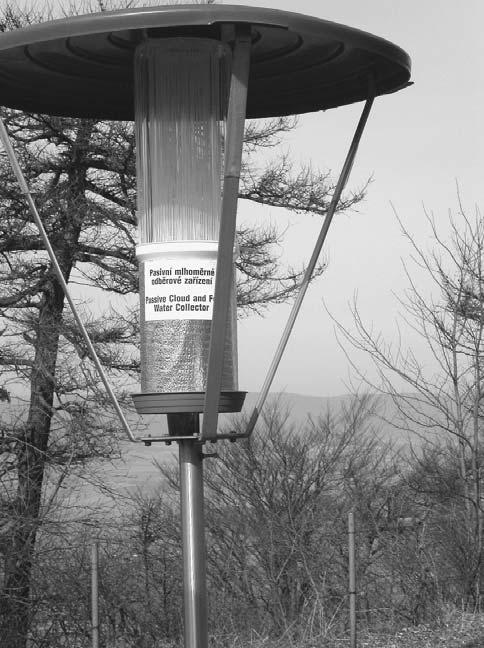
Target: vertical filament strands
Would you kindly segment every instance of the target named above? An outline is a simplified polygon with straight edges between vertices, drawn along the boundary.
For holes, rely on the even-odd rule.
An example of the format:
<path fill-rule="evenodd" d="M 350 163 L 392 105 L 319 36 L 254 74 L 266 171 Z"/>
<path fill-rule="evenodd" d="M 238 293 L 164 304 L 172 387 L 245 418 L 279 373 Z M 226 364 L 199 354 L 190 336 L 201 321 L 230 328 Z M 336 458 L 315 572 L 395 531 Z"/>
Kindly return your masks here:
<path fill-rule="evenodd" d="M 138 187 L 139 233 L 140 243 L 180 240 L 212 240 L 217 239 L 221 199 L 220 192 L 223 157 L 222 149 L 226 91 L 225 87 L 226 47 L 214 40 L 175 38 L 145 41 L 138 47 L 135 55 L 136 111 Z"/>

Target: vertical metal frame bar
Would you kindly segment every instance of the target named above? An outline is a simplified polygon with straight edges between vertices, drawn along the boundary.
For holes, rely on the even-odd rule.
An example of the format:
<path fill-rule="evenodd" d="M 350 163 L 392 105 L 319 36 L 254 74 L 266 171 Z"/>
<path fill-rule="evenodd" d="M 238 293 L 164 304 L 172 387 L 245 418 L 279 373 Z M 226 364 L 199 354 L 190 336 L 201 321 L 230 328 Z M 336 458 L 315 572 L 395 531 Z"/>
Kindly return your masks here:
<path fill-rule="evenodd" d="M 246 437 L 251 434 L 256 424 L 267 396 L 293 328 L 308 287 L 312 277 L 322 248 L 337 207 L 351 171 L 361 138 L 373 104 L 374 97 L 373 92 L 366 102 L 361 115 L 334 192 L 323 224 L 294 303 L 259 396 L 250 418 L 246 432 Z"/>
<path fill-rule="evenodd" d="M 350 511 L 348 514 L 348 569 L 349 577 L 348 581 L 349 595 L 349 609 L 350 631 L 350 648 L 357 648 L 356 606 L 356 564 L 355 541 L 355 533 L 354 512 Z"/>
<path fill-rule="evenodd" d="M 91 546 L 91 614 L 92 636 L 92 648 L 99 648 L 99 590 L 98 586 L 99 558 L 99 546 L 98 541 L 94 541 Z"/>
<path fill-rule="evenodd" d="M 216 438 L 224 353 L 224 345 L 229 304 L 233 278 L 233 251 L 235 239 L 237 206 L 242 155 L 249 73 L 251 40 L 250 26 L 236 26 L 236 37 L 233 58 L 228 108 L 222 205 L 220 225 L 213 314 L 209 349 L 207 379 L 201 440 Z"/>

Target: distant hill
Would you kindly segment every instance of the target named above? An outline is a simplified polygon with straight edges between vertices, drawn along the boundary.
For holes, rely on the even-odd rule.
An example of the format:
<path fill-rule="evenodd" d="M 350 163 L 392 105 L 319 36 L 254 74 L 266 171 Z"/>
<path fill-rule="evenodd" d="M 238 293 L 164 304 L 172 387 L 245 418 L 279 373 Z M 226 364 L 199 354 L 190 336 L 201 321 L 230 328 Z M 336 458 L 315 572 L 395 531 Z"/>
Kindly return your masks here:
<path fill-rule="evenodd" d="M 114 488 L 119 488 L 124 492 L 138 488 L 158 484 L 159 472 L 154 462 L 175 461 L 177 456 L 177 445 L 167 446 L 163 443 L 154 443 L 149 448 L 143 444 L 122 443 L 122 459 L 116 462 L 112 469 L 106 467 L 106 475 Z M 301 426 L 310 417 L 314 419 L 328 410 L 336 414 L 344 407 L 349 405 L 351 398 L 349 394 L 332 397 L 324 397 L 308 396 L 292 393 L 270 394 L 269 403 L 276 399 L 280 401 L 282 407 L 287 407 L 290 413 L 289 420 Z M 401 447 L 409 443 L 408 435 L 386 421 L 381 420 L 377 415 L 371 418 L 371 425 L 381 439 L 390 443 L 397 447 Z M 149 432 L 154 435 L 167 434 L 166 416 L 144 417 Z M 380 405 L 379 410 L 387 420 L 392 419 L 395 408 L 389 398 L 379 397 Z M 257 400 L 258 394 L 248 392 L 242 414 L 249 416 Z M 230 423 L 230 417 L 239 415 L 225 415 L 220 417 L 222 425 Z"/>
<path fill-rule="evenodd" d="M 164 463 L 177 460 L 177 444 L 168 446 L 163 443 L 154 443 L 148 447 L 143 444 L 134 444 L 124 440 L 121 444 L 121 457 L 112 461 L 94 461 L 89 468 L 90 480 L 103 486 L 104 492 L 89 483 L 82 483 L 75 479 L 71 485 L 75 491 L 74 499 L 80 504 L 82 500 L 93 504 L 97 499 L 107 502 L 106 490 L 115 494 L 113 502 L 135 491 L 156 489 L 160 488 L 160 474 L 155 462 Z M 315 419 L 329 409 L 335 415 L 350 404 L 351 394 L 332 397 L 319 397 L 290 393 L 270 394 L 269 403 L 277 399 L 290 413 L 289 419 L 301 428 L 308 417 Z M 409 444 L 408 435 L 389 423 L 396 413 L 394 405 L 388 397 L 379 397 L 379 410 L 387 421 L 383 421 L 377 416 L 372 417 L 371 424 L 381 439 L 399 447 Z M 0 403 L 1 418 L 4 422 L 22 419 L 21 412 L 26 405 L 12 400 L 12 403 Z M 147 427 L 147 431 L 155 436 L 167 434 L 166 416 L 143 417 L 142 421 Z M 250 392 L 246 398 L 243 413 L 249 416 L 259 395 Z M 232 415 L 223 415 L 220 424 L 229 424 Z M 133 420 L 133 425 L 140 422 Z M 67 488 L 66 493 L 71 489 Z"/>

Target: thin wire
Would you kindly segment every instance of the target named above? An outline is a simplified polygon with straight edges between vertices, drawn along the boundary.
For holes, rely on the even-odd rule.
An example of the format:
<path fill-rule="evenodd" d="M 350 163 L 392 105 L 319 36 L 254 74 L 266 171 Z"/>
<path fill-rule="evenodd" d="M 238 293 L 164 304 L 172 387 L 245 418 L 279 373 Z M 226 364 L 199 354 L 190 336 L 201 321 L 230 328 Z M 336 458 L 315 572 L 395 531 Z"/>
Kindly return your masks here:
<path fill-rule="evenodd" d="M 258 399 L 249 420 L 246 435 L 250 436 L 256 424 L 284 352 L 305 295 L 315 269 L 319 256 L 341 196 L 350 174 L 360 141 L 373 103 L 374 97 L 373 92 L 366 102 L 361 115 L 332 198 L 317 241 L 305 273 L 298 293 L 276 351 Z"/>
<path fill-rule="evenodd" d="M 0 117 L 0 137 L 13 171 L 16 177 L 21 189 L 28 203 L 29 207 L 53 266 L 54 270 L 80 330 L 96 368 L 111 401 L 123 426 L 131 441 L 135 442 L 139 442 L 134 436 L 112 389 L 85 327 L 81 320 L 71 296 L 66 282 L 42 222 L 34 201 L 12 145 L 8 134 L 2 119 Z"/>

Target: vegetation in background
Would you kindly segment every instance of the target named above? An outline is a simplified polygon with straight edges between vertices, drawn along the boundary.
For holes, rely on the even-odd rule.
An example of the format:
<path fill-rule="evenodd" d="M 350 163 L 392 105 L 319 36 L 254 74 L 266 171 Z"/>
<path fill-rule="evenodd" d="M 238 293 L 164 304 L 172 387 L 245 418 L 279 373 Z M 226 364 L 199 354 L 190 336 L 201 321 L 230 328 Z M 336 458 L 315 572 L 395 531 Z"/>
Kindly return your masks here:
<path fill-rule="evenodd" d="M 478 208 L 471 216 L 466 212 L 459 198 L 458 214 L 450 220 L 450 236 L 444 240 L 434 219 L 426 214 L 432 234 L 432 250 L 425 249 L 402 227 L 404 233 L 412 247 L 413 257 L 406 269 L 410 287 L 400 301 L 404 320 L 421 338 L 433 361 L 430 367 L 403 342 L 398 346 L 388 344 L 364 322 L 355 304 L 354 313 L 355 331 L 339 327 L 349 345 L 349 358 L 356 349 L 374 362 L 379 380 L 368 386 L 374 391 L 390 396 L 397 410 L 397 415 L 392 422 L 403 430 L 420 434 L 426 443 L 425 452 L 415 460 L 416 466 L 411 485 L 420 492 L 422 510 L 426 515 L 448 517 L 448 505 L 459 499 L 460 504 L 453 514 L 453 528 L 448 530 L 447 542 L 453 545 L 454 557 L 453 568 L 465 584 L 465 605 L 481 610 L 483 593 L 482 446 L 484 406 L 484 220 Z M 424 293 L 412 272 L 412 264 L 431 281 L 431 294 Z"/>
<path fill-rule="evenodd" d="M 325 412 L 318 419 L 296 424 L 286 417 L 279 403 L 268 409 L 254 436 L 248 441 L 218 445 L 219 457 L 205 460 L 209 607 L 209 629 L 212 645 L 297 647 L 348 645 L 348 593 L 347 514 L 353 509 L 356 521 L 358 627 L 361 645 L 408 647 L 413 646 L 479 646 L 484 621 L 467 602 L 466 556 L 461 554 L 461 545 L 454 541 L 466 512 L 459 490 L 430 491 L 422 478 L 421 461 L 404 455 L 380 441 L 375 425 L 378 403 L 369 396 L 355 397 L 338 412 Z M 90 544 L 96 533 L 100 539 L 100 603 L 101 635 L 106 647 L 158 648 L 182 643 L 181 549 L 176 466 L 160 466 L 166 481 L 163 493 L 135 494 L 119 520 L 109 520 L 95 530 L 73 524 L 69 536 L 56 545 L 48 535 L 41 534 L 41 550 L 35 571 L 33 599 L 37 604 L 32 626 L 33 646 L 86 646 L 90 635 Z M 446 452 L 433 457 L 434 470 L 450 474 L 456 469 Z"/>

